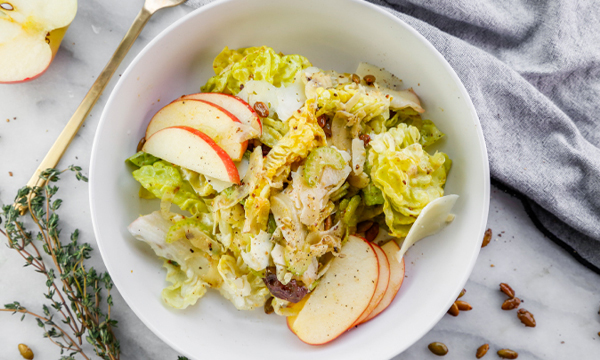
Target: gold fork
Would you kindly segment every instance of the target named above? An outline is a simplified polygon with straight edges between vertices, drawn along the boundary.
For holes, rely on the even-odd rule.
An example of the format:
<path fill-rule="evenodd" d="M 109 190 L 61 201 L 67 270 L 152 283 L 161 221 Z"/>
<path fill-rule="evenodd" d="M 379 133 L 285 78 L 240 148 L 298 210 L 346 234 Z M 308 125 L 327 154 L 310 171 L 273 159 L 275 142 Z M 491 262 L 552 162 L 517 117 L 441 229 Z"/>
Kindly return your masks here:
<path fill-rule="evenodd" d="M 137 38 L 146 24 L 154 13 L 161 9 L 180 5 L 188 0 L 146 0 L 144 5 L 124 37 L 110 60 L 100 74 L 61 133 L 48 152 L 26 185 L 31 187 L 44 185 L 45 181 L 40 178 L 40 174 L 45 170 L 49 168 L 55 168 L 66 150 L 82 125 L 99 98 L 112 76 Z M 20 206 L 19 210 L 23 215 L 27 210 L 27 208 Z"/>

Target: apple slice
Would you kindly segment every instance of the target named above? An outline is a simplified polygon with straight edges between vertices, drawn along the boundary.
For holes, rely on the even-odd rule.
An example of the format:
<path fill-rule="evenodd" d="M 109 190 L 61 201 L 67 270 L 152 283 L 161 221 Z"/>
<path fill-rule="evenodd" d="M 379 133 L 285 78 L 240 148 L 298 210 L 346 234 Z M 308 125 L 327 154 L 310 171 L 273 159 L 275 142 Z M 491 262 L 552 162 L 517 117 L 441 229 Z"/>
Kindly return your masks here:
<path fill-rule="evenodd" d="M 184 126 L 176 126 L 163 129 L 155 133 L 149 137 L 143 147 L 143 151 L 172 163 L 208 176 L 221 180 L 239 184 L 240 180 L 238 171 L 230 156 L 207 135 L 193 128 Z"/>
<path fill-rule="evenodd" d="M 399 262 L 397 258 L 398 252 L 400 248 L 393 239 L 381 247 L 388 259 L 388 262 L 390 266 L 390 278 L 388 287 L 382 299 L 379 303 L 379 305 L 371 312 L 372 313 L 361 322 L 364 323 L 375 317 L 385 310 L 391 303 L 400 289 L 404 279 L 405 270 L 404 259 Z"/>
<path fill-rule="evenodd" d="M 204 100 L 221 107 L 225 109 L 238 118 L 241 123 L 247 125 L 251 126 L 261 134 L 262 134 L 262 123 L 259 117 L 252 107 L 246 102 L 238 97 L 226 94 L 216 93 L 197 93 L 183 96 L 182 99 L 187 99 Z"/>
<path fill-rule="evenodd" d="M 379 267 L 376 253 L 371 244 L 356 236 L 351 236 L 342 248 L 341 255 L 333 260 L 331 266 L 309 298 L 297 317 L 291 321 L 292 331 L 304 342 L 311 345 L 320 345 L 331 341 L 350 328 L 362 314 L 369 305 L 377 286 L 379 275 Z"/>
<path fill-rule="evenodd" d="M 206 134 L 223 149 L 224 149 L 234 162 L 241 160 L 247 147 L 247 141 L 240 142 L 239 138 L 235 136 L 239 129 L 240 121 L 234 116 L 226 110 L 216 105 L 203 100 L 190 100 L 180 99 L 172 102 L 164 107 L 154 115 L 147 128 L 145 137 L 148 139 L 155 133 L 167 127 L 182 126 L 190 127 L 198 130 Z"/>
<path fill-rule="evenodd" d="M 14 83 L 33 79 L 41 75 L 49 66 L 57 52 L 67 28 L 75 17 L 77 10 L 77 0 L 0 0 L 0 83 Z"/>
<path fill-rule="evenodd" d="M 388 286 L 390 278 L 390 265 L 386 255 L 382 249 L 377 244 L 371 243 L 372 246 L 376 253 L 378 259 L 379 269 L 379 278 L 375 292 L 371 301 L 369 305 L 354 325 L 358 325 L 362 323 L 372 312 L 379 304 L 383 298 Z"/>
<path fill-rule="evenodd" d="M 298 314 L 300 312 L 306 303 L 310 296 L 310 294 L 306 296 L 301 300 L 297 303 L 292 306 L 292 309 L 298 310 Z M 288 316 L 286 318 L 286 322 L 290 331 L 295 334 L 293 327 L 294 322 L 298 315 L 297 313 L 296 315 Z"/>

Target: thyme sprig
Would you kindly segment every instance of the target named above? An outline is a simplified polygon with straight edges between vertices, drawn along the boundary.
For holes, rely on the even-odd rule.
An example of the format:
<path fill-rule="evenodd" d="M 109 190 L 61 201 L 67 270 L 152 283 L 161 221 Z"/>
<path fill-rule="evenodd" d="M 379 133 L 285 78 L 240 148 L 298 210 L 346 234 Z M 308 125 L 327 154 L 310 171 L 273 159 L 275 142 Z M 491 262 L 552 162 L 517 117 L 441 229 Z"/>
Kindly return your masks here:
<path fill-rule="evenodd" d="M 120 360 L 120 345 L 113 331 L 118 322 L 111 317 L 111 310 L 113 303 L 110 291 L 113 285 L 109 273 L 98 273 L 93 267 L 87 268 L 85 262 L 90 256 L 92 249 L 88 243 L 79 244 L 79 230 L 72 233 L 68 242 L 63 243 L 60 238 L 59 218 L 57 211 L 62 203 L 62 199 L 54 199 L 59 187 L 53 185 L 65 171 L 73 171 L 78 180 L 87 182 L 87 178 L 81 173 L 81 167 L 71 166 L 65 170 L 48 169 L 39 176 L 45 181 L 46 186 L 24 187 L 18 190 L 14 204 L 4 206 L 0 215 L 0 224 L 4 223 L 4 230 L 0 229 L 0 233 L 8 239 L 8 247 L 16 251 L 25 261 L 25 267 L 30 266 L 46 277 L 47 292 L 43 293 L 49 304 L 42 307 L 42 315 L 30 311 L 19 302 L 8 303 L 0 311 L 22 314 L 21 321 L 28 315 L 33 316 L 44 332 L 44 336 L 61 349 L 62 360 L 74 360 L 76 355 L 89 359 L 83 348 L 83 338 L 89 343 L 98 357 L 107 360 Z M 27 208 L 31 222 L 37 230 L 35 234 L 26 228 L 24 216 L 19 211 L 22 207 Z M 51 266 L 47 265 L 38 247 L 38 243 L 51 259 Z M 106 292 L 106 300 L 102 299 Z"/>

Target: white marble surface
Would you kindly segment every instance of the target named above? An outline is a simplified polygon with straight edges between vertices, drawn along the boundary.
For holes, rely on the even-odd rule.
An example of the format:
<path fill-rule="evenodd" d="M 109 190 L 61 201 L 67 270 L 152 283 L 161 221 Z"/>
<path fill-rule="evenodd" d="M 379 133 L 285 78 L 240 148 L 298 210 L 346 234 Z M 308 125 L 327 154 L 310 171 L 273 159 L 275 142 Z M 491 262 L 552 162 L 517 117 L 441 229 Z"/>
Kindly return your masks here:
<path fill-rule="evenodd" d="M 483 343 L 490 343 L 491 349 L 486 358 L 498 358 L 494 352 L 506 346 L 519 352 L 519 359 L 600 359 L 600 314 L 600 276 L 581 266 L 564 251 L 546 238 L 534 227 L 517 200 L 493 189 L 488 225 L 494 230 L 494 241 L 482 251 L 466 287 L 467 295 L 463 298 L 475 307 L 456 318 L 447 315 L 422 339 L 395 359 L 436 359 L 426 348 L 431 341 L 442 341 L 451 349 L 446 359 L 474 359 L 475 350 Z M 0 204 L 11 203 L 18 187 L 26 182 L 108 59 L 142 4 L 142 0 L 105 0 L 101 1 L 80 1 L 79 13 L 68 32 L 56 60 L 44 76 L 32 82 L 15 85 L 0 85 Z M 192 9 L 181 6 L 158 13 L 147 26 L 63 159 L 61 167 L 77 163 L 87 169 L 95 127 L 105 102 L 120 73 L 145 44 L 170 24 Z M 121 339 L 123 359 L 153 359 L 176 360 L 178 354 L 149 331 L 130 310 L 119 295 L 114 293 L 115 316 L 120 322 L 118 333 Z M 17 300 L 34 310 L 42 304 L 43 278 L 29 269 L 22 267 L 22 258 L 4 246 L 0 246 L 0 305 Z M 59 352 L 41 333 L 34 320 L 29 318 L 21 323 L 18 317 L 0 313 L 0 359 L 19 359 L 17 344 L 26 342 L 33 349 L 38 360 L 59 359 Z M 81 231 L 81 239 L 94 244 L 89 212 L 87 186 L 69 177 L 61 186 L 61 197 L 65 199 L 62 211 L 65 235 L 76 225 Z M 519 323 L 515 313 L 499 310 L 504 297 L 497 289 L 500 282 L 508 282 L 525 302 L 523 306 L 536 316 L 537 328 L 525 328 Z M 104 269 L 99 254 L 95 253 L 92 262 L 97 269 Z"/>

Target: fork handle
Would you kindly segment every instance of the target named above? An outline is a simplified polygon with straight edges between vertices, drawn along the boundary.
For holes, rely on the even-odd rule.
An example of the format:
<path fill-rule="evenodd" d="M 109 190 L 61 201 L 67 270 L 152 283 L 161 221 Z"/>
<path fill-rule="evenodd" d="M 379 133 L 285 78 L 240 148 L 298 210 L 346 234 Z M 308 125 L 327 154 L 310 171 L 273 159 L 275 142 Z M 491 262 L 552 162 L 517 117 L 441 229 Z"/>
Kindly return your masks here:
<path fill-rule="evenodd" d="M 152 13 L 144 7 L 138 14 L 134 22 L 127 32 L 110 60 L 100 74 L 52 146 L 26 185 L 31 187 L 44 185 L 45 181 L 40 178 L 40 174 L 45 170 L 49 168 L 55 168 L 68 147 L 101 95 L 112 76 L 141 32 L 144 27 L 152 15 Z"/>

